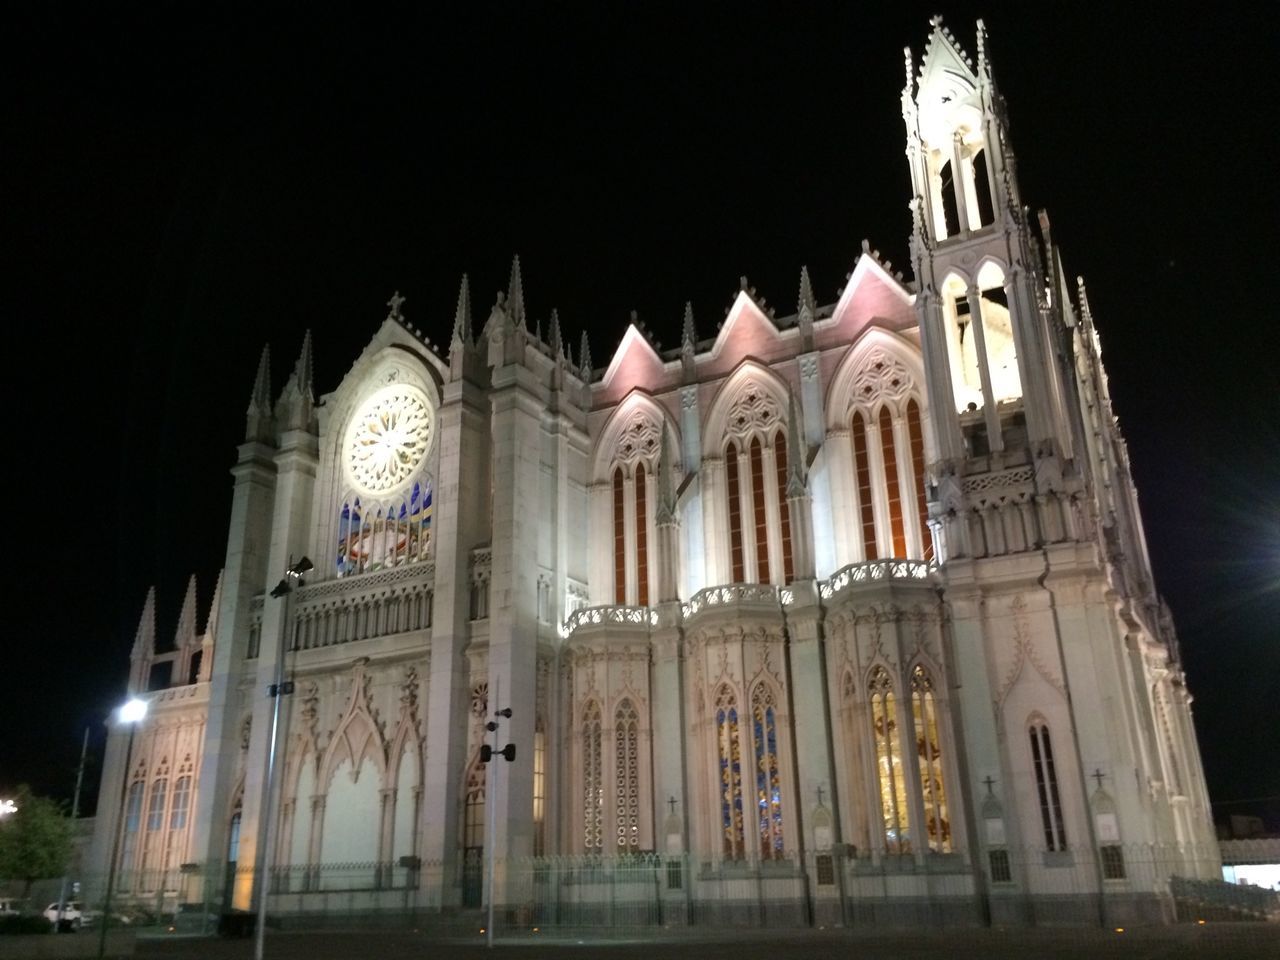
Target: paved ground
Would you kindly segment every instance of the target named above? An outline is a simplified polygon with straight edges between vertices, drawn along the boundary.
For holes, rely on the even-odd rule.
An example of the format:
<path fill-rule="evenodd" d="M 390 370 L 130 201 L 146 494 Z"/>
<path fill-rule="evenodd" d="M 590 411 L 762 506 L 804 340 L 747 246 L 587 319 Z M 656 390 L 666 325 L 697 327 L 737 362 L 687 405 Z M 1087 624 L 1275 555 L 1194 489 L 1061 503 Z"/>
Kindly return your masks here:
<path fill-rule="evenodd" d="M 1085 957 L 1091 960 L 1199 960 L 1206 957 L 1227 960 L 1277 960 L 1280 956 L 1280 924 L 1226 923 L 1131 930 L 1120 933 L 1088 929 L 1038 930 L 959 930 L 947 933 L 894 934 L 835 931 L 702 931 L 684 936 L 597 939 L 531 936 L 499 939 L 491 953 L 479 934 L 472 940 L 443 939 L 421 931 L 378 931 L 268 934 L 265 956 L 271 960 L 409 960 L 478 960 L 497 956 L 501 960 L 594 960 L 805 960 L 830 957 L 857 960 L 932 960 L 978 958 L 985 960 L 1032 960 Z M 212 960 L 247 960 L 253 955 L 253 942 L 157 936 L 138 939 L 136 956 L 150 960 L 205 958 Z"/>

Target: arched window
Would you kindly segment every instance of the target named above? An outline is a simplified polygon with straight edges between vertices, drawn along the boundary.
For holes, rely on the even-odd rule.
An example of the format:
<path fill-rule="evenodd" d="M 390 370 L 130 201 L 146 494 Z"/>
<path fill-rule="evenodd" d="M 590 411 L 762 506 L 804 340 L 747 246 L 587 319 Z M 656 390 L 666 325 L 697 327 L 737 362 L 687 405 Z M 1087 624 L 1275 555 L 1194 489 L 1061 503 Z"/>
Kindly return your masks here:
<path fill-rule="evenodd" d="M 726 515 L 728 523 L 729 568 L 733 582 L 784 583 L 794 578 L 791 532 L 792 519 L 786 500 L 787 474 L 786 433 L 783 425 L 782 404 L 774 395 L 757 383 L 748 380 L 728 411 L 726 430 L 729 436 L 724 445 Z"/>
<path fill-rule="evenodd" d="M 617 709 L 615 716 L 616 810 L 615 824 L 616 844 L 618 852 L 637 852 L 640 846 L 639 818 L 640 814 L 639 739 L 639 715 L 630 700 L 624 700 Z"/>
<path fill-rule="evenodd" d="M 719 692 L 716 705 L 716 725 L 720 794 L 720 814 L 722 838 L 722 854 L 727 859 L 740 859 L 745 855 L 741 755 L 736 697 L 728 686 L 723 686 Z"/>
<path fill-rule="evenodd" d="M 869 688 L 877 780 L 886 853 L 905 854 L 911 851 L 909 820 L 901 746 L 893 687 L 888 674 L 882 667 L 877 667 L 871 677 Z"/>
<path fill-rule="evenodd" d="M 626 604 L 626 545 L 625 496 L 623 472 L 621 467 L 616 467 L 613 474 L 613 511 L 615 604 Z"/>
<path fill-rule="evenodd" d="M 405 491 L 384 502 L 375 502 L 351 493 L 345 498 L 339 511 L 336 568 L 337 576 L 353 575 L 426 559 L 429 554 L 433 508 L 432 482 L 425 476 Z"/>
<path fill-rule="evenodd" d="M 916 741 L 920 780 L 925 818 L 924 826 L 929 848 L 938 853 L 950 852 L 952 848 L 951 831 L 945 791 L 937 705 L 931 676 L 920 664 L 913 669 L 911 681 L 913 721 Z"/>
<path fill-rule="evenodd" d="M 649 568 L 647 544 L 648 518 L 645 464 L 639 461 L 636 467 L 635 499 L 636 533 L 637 603 L 641 606 L 647 606 L 649 601 Z"/>
<path fill-rule="evenodd" d="M 120 876 L 122 889 L 130 889 L 124 879 L 132 876 L 136 851 L 137 836 L 141 823 L 144 783 L 139 779 L 130 784 L 125 805 L 124 824 L 120 863 Z"/>
<path fill-rule="evenodd" d="M 753 736 L 756 772 L 756 806 L 760 854 L 762 859 L 776 859 L 783 857 L 783 829 L 781 787 L 778 756 L 774 698 L 772 691 L 765 683 L 759 683 L 753 691 L 751 699 Z"/>
<path fill-rule="evenodd" d="M 735 584 L 746 580 L 743 544 L 741 501 L 741 488 L 739 476 L 738 451 L 736 443 L 731 441 L 726 448 L 726 470 L 732 580 Z"/>
<path fill-rule="evenodd" d="M 185 830 L 190 802 L 191 777 L 183 776 L 176 781 L 171 807 L 170 822 L 170 830 Z"/>
<path fill-rule="evenodd" d="M 583 826 L 584 848 L 587 853 L 601 853 L 603 848 L 603 775 L 602 738 L 602 717 L 599 704 L 591 700 L 584 711 L 582 726 L 582 757 L 584 820 Z"/>
<path fill-rule="evenodd" d="M 918 378 L 907 362 L 893 350 L 873 345 L 851 373 L 849 419 L 855 502 L 849 504 L 858 522 L 854 542 L 861 545 L 863 561 L 890 558 L 933 559 L 933 547 L 929 532 L 925 482 L 926 458 Z"/>
<path fill-rule="evenodd" d="M 486 788 L 485 779 L 485 767 L 478 762 L 474 762 L 467 778 L 464 799 L 463 846 L 465 850 L 480 850 L 484 845 Z"/>
<path fill-rule="evenodd" d="M 648 606 L 652 592 L 650 552 L 654 532 L 654 502 L 659 491 L 657 482 L 663 424 L 662 414 L 655 415 L 645 408 L 632 412 L 617 438 L 610 469 L 614 578 L 614 603 Z"/>
<path fill-rule="evenodd" d="M 864 559 L 871 560 L 879 558 L 872 495 L 871 473 L 868 454 L 866 422 L 862 413 L 855 411 L 853 415 L 851 434 L 858 494 L 859 514 L 864 555 Z"/>
<path fill-rule="evenodd" d="M 1032 756 L 1046 847 L 1050 851 L 1061 851 L 1067 848 L 1058 782 L 1049 730 L 1044 722 L 1036 722 L 1029 731 Z"/>
<path fill-rule="evenodd" d="M 148 807 L 147 829 L 150 833 L 159 830 L 164 826 L 167 788 L 167 779 L 158 779 L 152 783 Z"/>

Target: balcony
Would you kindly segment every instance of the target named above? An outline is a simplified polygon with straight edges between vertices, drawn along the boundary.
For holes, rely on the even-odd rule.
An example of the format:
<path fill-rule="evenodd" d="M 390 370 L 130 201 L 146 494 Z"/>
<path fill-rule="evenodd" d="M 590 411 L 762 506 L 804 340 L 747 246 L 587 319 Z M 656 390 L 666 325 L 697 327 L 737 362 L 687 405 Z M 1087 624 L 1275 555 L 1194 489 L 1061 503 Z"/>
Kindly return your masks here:
<path fill-rule="evenodd" d="M 820 599 L 827 601 L 837 598 L 845 591 L 859 585 L 878 583 L 902 583 L 929 584 L 936 567 L 926 561 L 906 559 L 887 559 L 850 564 L 840 569 L 830 578 L 819 585 Z"/>

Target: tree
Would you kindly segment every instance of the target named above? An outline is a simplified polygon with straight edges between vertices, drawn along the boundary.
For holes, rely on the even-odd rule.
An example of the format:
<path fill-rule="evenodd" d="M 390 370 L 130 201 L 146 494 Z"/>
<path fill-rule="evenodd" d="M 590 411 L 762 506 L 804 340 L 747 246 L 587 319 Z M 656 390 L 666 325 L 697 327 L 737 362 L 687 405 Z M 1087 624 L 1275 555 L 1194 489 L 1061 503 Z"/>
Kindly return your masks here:
<path fill-rule="evenodd" d="M 21 879 L 25 882 L 24 897 L 29 896 L 31 887 L 37 879 L 62 876 L 71 855 L 73 830 L 71 821 L 57 801 L 34 795 L 28 785 L 19 785 L 15 797 L 16 811 L 0 820 L 0 878 Z"/>

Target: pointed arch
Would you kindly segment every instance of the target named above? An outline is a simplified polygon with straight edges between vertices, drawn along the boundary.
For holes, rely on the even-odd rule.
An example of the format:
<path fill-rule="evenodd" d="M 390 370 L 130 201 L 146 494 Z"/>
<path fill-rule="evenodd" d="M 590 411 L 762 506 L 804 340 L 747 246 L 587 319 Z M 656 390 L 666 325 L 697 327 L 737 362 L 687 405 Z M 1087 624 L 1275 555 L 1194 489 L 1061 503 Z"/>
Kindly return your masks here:
<path fill-rule="evenodd" d="M 580 757 L 582 780 L 583 821 L 581 826 L 584 852 L 602 854 L 604 845 L 604 811 L 603 715 L 599 701 L 592 697 L 583 705 L 580 729 Z"/>
<path fill-rule="evenodd" d="M 785 425 L 791 391 L 785 381 L 771 369 L 752 359 L 742 361 L 720 386 L 708 407 L 703 430 L 704 456 L 715 457 L 721 455 L 726 436 L 759 430 L 762 437 L 767 437 L 775 424 Z M 755 421 L 735 430 L 729 419 L 733 409 L 753 388 L 764 403 L 752 406 L 758 413 Z"/>
<path fill-rule="evenodd" d="M 890 671 L 881 663 L 874 663 L 869 669 L 866 689 L 869 700 L 878 798 L 880 808 L 881 836 L 886 852 L 892 854 L 905 854 L 911 852 L 909 807 L 907 802 L 906 775 L 895 685 Z"/>
<path fill-rule="evenodd" d="M 615 794 L 615 844 L 618 853 L 634 853 L 639 851 L 641 841 L 640 818 L 641 807 L 640 798 L 641 783 L 640 770 L 640 715 L 632 699 L 624 696 L 614 710 Z"/>
<path fill-rule="evenodd" d="M 755 785 L 755 815 L 760 859 L 780 859 L 784 854 L 782 782 L 778 743 L 778 698 L 772 684 L 762 678 L 753 687 L 750 698 Z"/>
<path fill-rule="evenodd" d="M 722 683 L 716 691 L 714 723 L 718 769 L 719 814 L 722 858 L 727 859 L 742 859 L 745 855 L 743 780 L 738 704 L 737 696 L 731 684 Z"/>
<path fill-rule="evenodd" d="M 938 853 L 949 853 L 952 848 L 951 818 L 948 803 L 947 778 L 944 773 L 944 728 L 937 694 L 939 673 L 926 667 L 927 658 L 921 652 L 910 670 L 911 710 L 924 814 L 923 833 L 930 849 Z"/>
<path fill-rule="evenodd" d="M 661 432 L 664 426 L 672 432 L 672 449 L 682 449 L 679 426 L 663 406 L 643 390 L 636 388 L 626 395 L 616 406 L 597 436 L 592 461 L 592 476 L 596 483 L 606 483 L 611 480 L 614 467 L 621 463 L 625 464 L 624 475 L 631 476 L 631 464 L 642 458 L 650 464 L 650 472 L 658 456 L 661 443 Z"/>
<path fill-rule="evenodd" d="M 848 349 L 838 365 L 827 389 L 826 404 L 827 427 L 829 431 L 846 429 L 850 411 L 858 405 L 873 414 L 880 405 L 863 403 L 858 396 L 859 378 L 869 372 L 878 354 L 900 365 L 910 382 L 896 386 L 889 380 L 876 395 L 892 402 L 896 411 L 910 397 L 918 398 L 927 423 L 928 401 L 926 386 L 927 382 L 922 355 L 916 346 L 898 334 L 874 327 L 869 329 Z M 931 460 L 935 457 L 936 445 L 930 431 L 926 448 Z"/>

